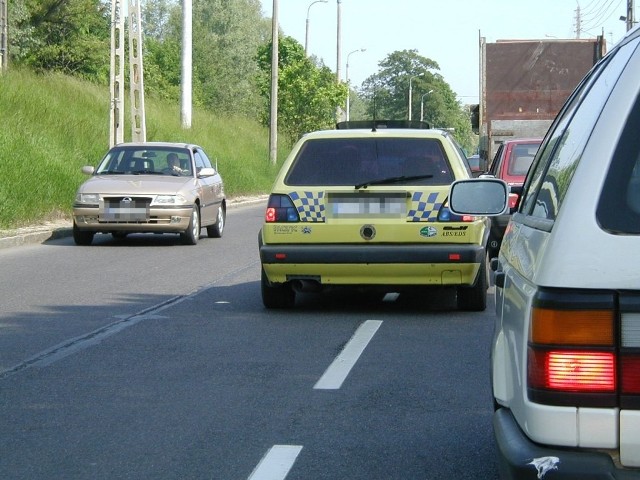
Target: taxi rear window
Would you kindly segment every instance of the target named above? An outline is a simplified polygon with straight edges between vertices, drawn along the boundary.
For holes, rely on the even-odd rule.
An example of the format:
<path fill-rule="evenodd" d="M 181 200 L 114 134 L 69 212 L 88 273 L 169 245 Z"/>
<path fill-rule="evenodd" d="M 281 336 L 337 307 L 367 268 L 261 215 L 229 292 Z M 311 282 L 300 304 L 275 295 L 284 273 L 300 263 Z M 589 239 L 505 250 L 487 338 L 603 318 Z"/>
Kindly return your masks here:
<path fill-rule="evenodd" d="M 342 138 L 338 139 L 309 139 L 303 144 L 284 181 L 289 186 L 331 186 L 354 185 L 398 177 L 413 177 L 404 183 L 414 185 L 448 185 L 454 180 L 448 160 L 439 140 L 430 138 Z M 398 185 L 403 183 L 400 179 Z"/>

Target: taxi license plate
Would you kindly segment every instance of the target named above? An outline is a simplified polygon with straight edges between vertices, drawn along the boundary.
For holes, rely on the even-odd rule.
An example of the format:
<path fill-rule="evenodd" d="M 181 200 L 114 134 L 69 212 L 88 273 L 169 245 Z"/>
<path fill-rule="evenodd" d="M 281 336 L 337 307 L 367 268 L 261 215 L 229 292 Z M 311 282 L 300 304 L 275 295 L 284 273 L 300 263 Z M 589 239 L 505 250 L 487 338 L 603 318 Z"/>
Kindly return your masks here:
<path fill-rule="evenodd" d="M 399 193 L 345 195 L 337 194 L 329 194 L 328 201 L 330 208 L 331 216 L 335 218 L 344 218 L 355 217 L 364 215 L 369 216 L 388 218 L 400 217 L 406 215 L 406 192 Z"/>

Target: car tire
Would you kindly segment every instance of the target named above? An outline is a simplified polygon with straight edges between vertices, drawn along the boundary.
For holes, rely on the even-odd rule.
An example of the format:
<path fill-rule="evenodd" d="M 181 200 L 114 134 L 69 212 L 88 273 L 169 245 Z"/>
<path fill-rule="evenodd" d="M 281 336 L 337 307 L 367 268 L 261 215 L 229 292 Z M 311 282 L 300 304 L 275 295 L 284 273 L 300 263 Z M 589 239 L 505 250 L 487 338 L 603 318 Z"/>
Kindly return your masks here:
<path fill-rule="evenodd" d="M 87 246 L 91 245 L 94 237 L 95 232 L 91 231 L 84 231 L 79 229 L 75 223 L 73 225 L 73 238 L 76 245 Z"/>
<path fill-rule="evenodd" d="M 265 272 L 262 268 L 261 277 L 261 293 L 264 306 L 269 309 L 283 309 L 292 308 L 295 303 L 295 292 L 289 284 L 283 284 L 275 286 L 270 285 Z"/>
<path fill-rule="evenodd" d="M 474 285 L 470 287 L 458 287 L 457 292 L 457 305 L 459 310 L 470 311 L 483 311 L 486 309 L 487 299 L 487 290 L 489 284 L 486 255 L 484 260 L 481 264 Z"/>
<path fill-rule="evenodd" d="M 181 239 L 183 244 L 188 245 L 196 245 L 199 239 L 201 227 L 200 224 L 200 214 L 198 206 L 194 204 L 192 211 L 189 224 L 187 229 L 181 234 Z"/>
<path fill-rule="evenodd" d="M 219 208 L 217 218 L 215 224 L 206 227 L 207 236 L 211 238 L 221 238 L 225 227 L 226 219 L 226 209 L 223 203 Z"/>

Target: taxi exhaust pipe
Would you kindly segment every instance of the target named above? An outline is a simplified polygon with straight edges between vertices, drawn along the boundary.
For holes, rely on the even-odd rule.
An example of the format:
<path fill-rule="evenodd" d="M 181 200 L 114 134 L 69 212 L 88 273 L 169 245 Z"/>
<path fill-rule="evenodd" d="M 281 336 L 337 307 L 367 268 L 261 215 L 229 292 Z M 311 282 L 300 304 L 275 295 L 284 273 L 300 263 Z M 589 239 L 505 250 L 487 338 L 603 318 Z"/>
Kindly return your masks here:
<path fill-rule="evenodd" d="M 321 292 L 322 286 L 318 280 L 302 279 L 296 279 L 291 282 L 292 287 L 296 292 L 317 293 Z"/>

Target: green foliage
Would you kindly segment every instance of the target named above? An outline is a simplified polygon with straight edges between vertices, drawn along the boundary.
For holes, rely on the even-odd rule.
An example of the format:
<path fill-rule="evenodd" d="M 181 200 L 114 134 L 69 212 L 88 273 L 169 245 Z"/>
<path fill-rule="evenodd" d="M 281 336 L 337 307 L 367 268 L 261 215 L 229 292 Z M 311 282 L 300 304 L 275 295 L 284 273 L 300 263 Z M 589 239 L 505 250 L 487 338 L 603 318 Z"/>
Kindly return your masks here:
<path fill-rule="evenodd" d="M 55 218 L 69 216 L 76 189 L 87 177 L 80 172 L 82 165 L 95 165 L 107 151 L 109 134 L 109 93 L 107 88 L 60 74 L 35 75 L 28 71 L 15 68 L 0 77 L 0 109 L 3 113 L 3 126 L 0 130 L 0 228 L 12 228 Z M 180 127 L 180 109 L 178 103 L 148 99 L 146 103 L 147 140 L 185 141 L 201 144 L 217 164 L 225 181 L 228 197 L 268 192 L 271 186 L 279 165 L 274 168 L 269 161 L 268 132 L 254 121 L 238 116 L 215 116 L 201 109 L 195 109 L 191 129 L 185 130 Z M 291 146 L 282 141 L 279 150 L 279 159 L 283 159 Z M 125 140 L 131 139 L 130 130 L 125 130 Z"/>
<path fill-rule="evenodd" d="M 404 50 L 391 53 L 379 64 L 381 68 L 379 72 L 367 78 L 363 84 L 361 94 L 368 106 L 367 111 L 369 118 L 390 119 L 409 119 L 409 90 L 411 81 L 411 108 L 413 120 L 418 120 L 422 111 L 424 120 L 436 128 L 445 128 L 450 130 L 464 149 L 470 152 L 474 150 L 476 139 L 472 132 L 469 115 L 462 107 L 448 84 L 438 72 L 439 66 L 434 60 L 418 55 L 417 50 Z"/>
<path fill-rule="evenodd" d="M 335 74 L 326 66 L 316 64 L 305 56 L 303 47 L 294 38 L 283 36 L 278 43 L 278 117 L 280 128 L 290 141 L 295 141 L 304 133 L 320 129 L 334 128 L 337 108 L 345 103 L 347 95 L 347 85 L 336 82 Z M 259 49 L 258 62 L 261 72 L 258 81 L 260 92 L 265 100 L 265 108 L 263 112 L 263 122 L 267 126 L 270 118 L 269 103 L 271 91 L 271 72 L 272 44 L 270 42 Z"/>
<path fill-rule="evenodd" d="M 28 13 L 17 25 L 19 31 L 26 32 L 20 38 L 23 47 L 18 50 L 20 57 L 14 57 L 18 63 L 23 63 L 39 71 L 56 71 L 102 82 L 108 81 L 110 25 L 110 17 L 103 3 L 99 0 L 30 0 L 24 4 Z"/>

